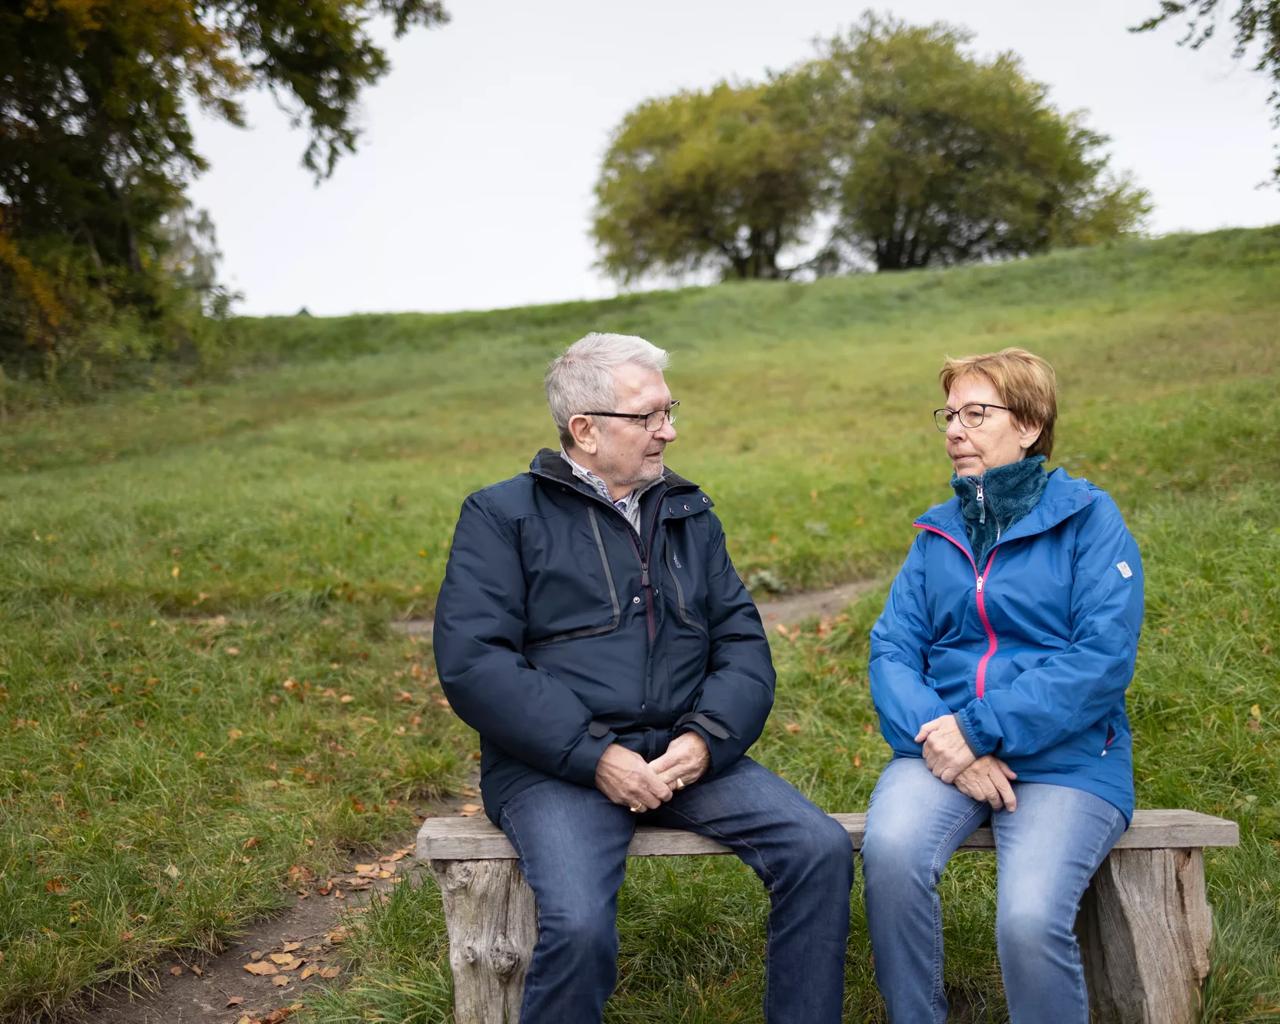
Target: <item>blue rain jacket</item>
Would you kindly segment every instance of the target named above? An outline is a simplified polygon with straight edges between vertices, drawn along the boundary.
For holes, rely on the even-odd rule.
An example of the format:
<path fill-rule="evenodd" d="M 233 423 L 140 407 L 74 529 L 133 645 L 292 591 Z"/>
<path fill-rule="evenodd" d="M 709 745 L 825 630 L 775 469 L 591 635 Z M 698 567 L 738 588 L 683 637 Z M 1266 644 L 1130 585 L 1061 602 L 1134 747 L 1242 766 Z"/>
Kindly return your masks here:
<path fill-rule="evenodd" d="M 1134 807 L 1131 734 L 1123 700 L 1133 672 L 1143 613 L 1143 573 L 1138 549 L 1111 497 L 1092 484 L 1058 469 L 1051 473 L 1039 503 L 1000 538 L 982 566 L 975 566 L 957 497 L 927 511 L 915 524 L 919 531 L 871 635 L 870 686 L 884 736 L 897 756 L 923 756 L 914 736 L 925 722 L 953 712 L 975 755 L 995 754 L 1017 772 L 1019 781 L 1052 783 L 1082 789 L 1104 798 L 1130 819 Z"/>
<path fill-rule="evenodd" d="M 724 532 L 708 497 L 694 484 L 669 471 L 641 497 L 641 529 L 638 534 L 619 511 L 576 477 L 557 451 L 542 450 L 527 473 L 471 494 L 463 504 L 436 610 L 433 646 L 442 687 L 455 712 L 481 735 L 481 789 L 487 815 L 496 822 L 504 802 L 533 783 L 552 776 L 593 787 L 596 763 L 607 746 L 616 741 L 650 759 L 664 751 L 674 734 L 692 729 L 707 741 L 713 772 L 725 769 L 758 738 L 772 705 L 775 675 L 759 614 L 727 555 Z"/>

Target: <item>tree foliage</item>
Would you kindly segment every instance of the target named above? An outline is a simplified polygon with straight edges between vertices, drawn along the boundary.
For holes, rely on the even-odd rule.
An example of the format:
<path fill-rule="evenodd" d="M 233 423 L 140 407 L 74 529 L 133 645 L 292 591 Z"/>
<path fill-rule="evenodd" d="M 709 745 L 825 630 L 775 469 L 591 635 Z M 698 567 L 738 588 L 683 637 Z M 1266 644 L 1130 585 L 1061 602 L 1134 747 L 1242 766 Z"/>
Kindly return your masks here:
<path fill-rule="evenodd" d="M 387 57 L 367 31 L 373 15 L 391 17 L 396 33 L 446 20 L 446 12 L 437 0 L 132 0 L 19 0 L 0 6 L 0 323 L 0 361 L 59 350 L 72 330 L 109 327 L 115 310 L 144 334 L 151 323 L 162 336 L 177 299 L 163 273 L 172 236 L 165 219 L 184 215 L 184 184 L 207 165 L 196 149 L 189 117 L 190 103 L 239 126 L 245 121 L 239 98 L 249 89 L 267 88 L 290 110 L 293 123 L 307 128 L 303 163 L 320 178 L 331 173 L 339 157 L 356 146 L 355 105 L 361 91 L 388 71 Z"/>
<path fill-rule="evenodd" d="M 602 265 L 613 275 L 628 281 L 648 273 L 681 273 L 711 267 L 730 277 L 778 278 L 790 272 L 778 263 L 785 247 L 799 242 L 819 203 L 822 141 L 792 117 L 767 85 L 736 87 L 723 82 L 706 92 L 690 91 L 646 102 L 628 114 L 613 136 L 595 192 L 598 204 L 593 233 L 602 253 Z"/>
<path fill-rule="evenodd" d="M 1086 127 L 1080 114 L 1061 115 L 1048 102 L 1046 87 L 1027 78 L 1013 54 L 983 62 L 965 53 L 970 33 L 944 25 L 917 27 L 867 14 L 852 31 L 819 45 L 818 57 L 758 84 L 719 87 L 645 102 L 626 116 L 612 138 L 598 182 L 594 230 L 604 269 L 625 282 L 647 274 L 715 267 L 725 276 L 784 277 L 800 269 L 818 274 L 869 263 L 884 270 L 1022 255 L 1061 245 L 1091 244 L 1133 230 L 1149 210 L 1147 194 L 1108 172 L 1104 137 Z M 780 265 L 778 255 L 789 246 L 795 255 L 789 268 Z M 800 260 L 798 247 L 808 240 L 817 254 Z"/>
<path fill-rule="evenodd" d="M 1272 121 L 1274 126 L 1280 127 L 1280 0 L 1240 0 L 1230 18 L 1235 34 L 1233 55 L 1237 60 L 1245 58 L 1257 44 L 1257 55 L 1253 67 L 1271 78 L 1273 84 L 1270 98 L 1274 111 Z M 1161 0 L 1159 12 L 1132 29 L 1137 32 L 1150 31 L 1171 20 L 1183 20 L 1187 30 L 1178 43 L 1196 50 L 1213 38 L 1218 27 L 1219 0 L 1195 0 L 1188 2 Z M 1273 170 L 1273 183 L 1280 184 L 1280 152 Z"/>
<path fill-rule="evenodd" d="M 1049 104 L 1046 86 L 1028 79 L 1015 55 L 1005 53 L 985 62 L 963 52 L 971 33 L 944 25 L 916 27 L 870 15 L 846 35 L 822 44 L 820 58 L 795 72 L 817 127 L 826 133 L 838 224 L 833 241 L 873 260 L 880 271 L 1024 255 L 1057 246 L 1095 243 L 1131 229 L 1149 209 L 1145 193 L 1107 174 L 1107 158 L 1099 153 L 1108 138 L 1086 127 L 1080 114 L 1060 114 Z"/>

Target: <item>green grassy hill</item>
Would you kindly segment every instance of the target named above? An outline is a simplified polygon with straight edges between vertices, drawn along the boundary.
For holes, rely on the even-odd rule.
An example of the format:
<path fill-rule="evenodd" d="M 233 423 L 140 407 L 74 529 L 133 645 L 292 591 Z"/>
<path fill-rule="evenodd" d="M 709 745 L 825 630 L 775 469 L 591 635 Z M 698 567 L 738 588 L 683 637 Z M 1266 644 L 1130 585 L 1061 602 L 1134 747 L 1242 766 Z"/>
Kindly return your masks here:
<path fill-rule="evenodd" d="M 458 785 L 474 740 L 440 705 L 428 647 L 389 632 L 391 618 L 430 612 L 460 500 L 472 489 L 523 470 L 537 447 L 555 444 L 539 383 L 548 359 L 588 329 L 640 333 L 673 353 L 668 379 L 684 413 L 667 462 L 713 494 L 739 568 L 759 594 L 892 574 L 911 539 L 910 516 L 947 495 L 948 467 L 930 417 L 941 358 L 1020 343 L 1054 362 L 1061 386 L 1056 464 L 1097 481 L 1117 498 L 1143 548 L 1149 579 L 1147 628 L 1130 702 L 1136 733 L 1140 804 L 1191 807 L 1239 819 L 1245 845 L 1209 858 L 1219 938 L 1205 1019 L 1258 1021 L 1280 1012 L 1280 736 L 1280 660 L 1273 646 L 1280 631 L 1280 228 L 1136 242 L 994 266 L 825 280 L 809 285 L 749 283 L 490 313 L 269 319 L 239 325 L 253 368 L 220 383 L 111 399 L 5 422 L 0 444 L 0 1017 L 35 1015 L 174 946 L 211 945 L 248 917 L 280 903 L 290 865 L 324 869 L 351 843 L 374 842 L 409 823 L 405 801 Z M 641 866 L 624 892 L 622 1016 L 633 1021 L 755 1019 L 763 898 L 732 864 Z M 863 807 L 884 755 L 865 687 L 865 636 L 883 589 L 829 628 L 776 642 L 780 701 L 758 754 L 832 810 Z M 315 1004 L 313 1019 L 434 1020 L 447 1004 L 441 930 L 431 890 L 402 890 L 357 943 L 359 981 Z M 948 873 L 948 981 L 977 1019 L 1002 1019 L 986 858 L 971 858 Z M 863 933 L 850 944 L 850 1019 L 878 1013 Z"/>

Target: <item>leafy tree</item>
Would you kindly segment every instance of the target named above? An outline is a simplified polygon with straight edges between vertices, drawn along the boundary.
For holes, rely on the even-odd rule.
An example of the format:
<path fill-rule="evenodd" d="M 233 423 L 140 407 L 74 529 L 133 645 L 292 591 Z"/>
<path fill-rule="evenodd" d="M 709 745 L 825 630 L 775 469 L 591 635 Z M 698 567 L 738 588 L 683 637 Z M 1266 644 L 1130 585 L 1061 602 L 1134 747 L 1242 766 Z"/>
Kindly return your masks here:
<path fill-rule="evenodd" d="M 13 0 L 0 6 L 0 361 L 34 351 L 51 353 L 69 344 L 69 334 L 124 314 L 131 331 L 151 332 L 160 345 L 175 307 L 174 282 L 166 276 L 167 217 L 182 214 L 184 182 L 207 166 L 195 146 L 187 111 L 191 102 L 239 126 L 244 120 L 239 98 L 247 89 L 267 88 L 289 107 L 294 124 L 308 130 L 303 162 L 319 178 L 331 173 L 340 154 L 354 149 L 359 136 L 353 120 L 359 93 L 389 70 L 386 55 L 367 32 L 373 15 L 391 17 L 396 34 L 447 20 L 438 0 L 35 0 Z"/>
<path fill-rule="evenodd" d="M 626 116 L 612 138 L 596 188 L 597 210 L 592 231 L 602 253 L 601 266 L 625 282 L 652 273 L 682 273 L 709 268 L 728 278 L 782 278 L 796 269 L 779 264 L 785 248 L 800 241 L 821 200 L 822 143 L 767 86 L 735 87 L 725 82 L 705 92 L 691 91 L 645 102 Z"/>
<path fill-rule="evenodd" d="M 1150 210 L 1148 194 L 1108 171 L 1104 136 L 1086 127 L 1080 114 L 1060 114 L 1048 103 L 1046 87 L 1029 79 L 1012 53 L 983 62 L 965 52 L 971 33 L 941 24 L 919 27 L 868 14 L 848 34 L 820 44 L 818 57 L 757 85 L 721 86 L 648 101 L 628 114 L 614 134 L 598 182 L 594 231 L 604 269 L 625 282 L 652 272 L 680 273 L 710 267 L 727 276 L 776 278 L 868 265 L 887 270 L 1025 255 L 1055 246 L 1091 244 L 1134 230 Z M 782 267 L 780 254 L 826 238 L 813 258 Z"/>
<path fill-rule="evenodd" d="M 1235 30 L 1234 58 L 1243 59 L 1256 42 L 1261 47 L 1253 69 L 1269 75 L 1274 83 L 1270 98 L 1274 110 L 1273 125 L 1280 128 L 1280 0 L 1240 0 L 1230 20 Z M 1213 37 L 1217 28 L 1218 0 L 1195 0 L 1191 2 L 1175 2 L 1171 0 L 1161 0 L 1160 12 L 1131 30 L 1138 32 L 1151 31 L 1172 19 L 1185 19 L 1187 30 L 1178 45 L 1187 45 L 1197 50 Z M 1280 184 L 1280 156 L 1273 171 L 1273 183 Z"/>
<path fill-rule="evenodd" d="M 820 45 L 820 58 L 792 72 L 793 93 L 806 101 L 815 129 L 826 137 L 838 224 L 828 251 L 869 258 L 880 271 L 1029 254 L 1055 246 L 1089 244 L 1132 230 L 1149 210 L 1148 196 L 1125 179 L 1110 176 L 1100 149 L 1108 139 L 1084 126 L 1080 114 L 1061 115 L 1049 105 L 1046 87 L 1027 78 L 1016 56 L 1006 53 L 984 62 L 963 52 L 971 33 L 941 24 L 921 28 L 867 14 L 848 34 Z"/>

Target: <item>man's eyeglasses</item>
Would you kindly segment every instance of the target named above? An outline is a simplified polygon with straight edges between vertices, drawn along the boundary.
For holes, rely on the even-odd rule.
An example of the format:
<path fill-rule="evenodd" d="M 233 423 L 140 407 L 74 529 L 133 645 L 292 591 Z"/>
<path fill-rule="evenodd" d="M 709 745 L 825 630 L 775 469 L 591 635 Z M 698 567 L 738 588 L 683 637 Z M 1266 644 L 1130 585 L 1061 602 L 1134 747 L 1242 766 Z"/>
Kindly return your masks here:
<path fill-rule="evenodd" d="M 600 416 L 629 419 L 642 422 L 647 431 L 654 433 L 661 429 L 665 422 L 675 424 L 677 415 L 676 409 L 681 403 L 677 400 L 672 402 L 670 406 L 664 409 L 655 410 L 645 414 L 598 411 L 585 411 L 582 415 Z"/>
<path fill-rule="evenodd" d="M 1000 409 L 1010 411 L 1008 407 L 991 403 L 970 403 L 957 410 L 946 408 L 940 408 L 933 411 L 934 422 L 939 431 L 946 432 L 954 416 L 959 416 L 961 424 L 967 428 L 976 428 L 981 426 L 984 420 L 988 408 Z"/>

